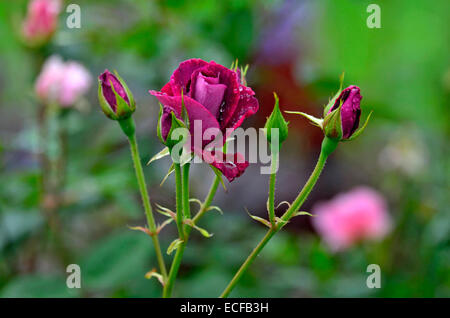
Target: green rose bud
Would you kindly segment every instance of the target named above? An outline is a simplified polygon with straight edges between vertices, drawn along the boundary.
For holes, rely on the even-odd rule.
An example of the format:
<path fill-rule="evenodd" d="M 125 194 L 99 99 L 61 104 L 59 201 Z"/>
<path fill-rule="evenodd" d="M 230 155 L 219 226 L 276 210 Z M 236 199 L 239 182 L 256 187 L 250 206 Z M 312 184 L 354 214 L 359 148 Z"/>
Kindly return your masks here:
<path fill-rule="evenodd" d="M 278 129 L 278 140 L 280 145 L 285 141 L 288 135 L 288 122 L 284 118 L 280 110 L 279 105 L 279 100 L 278 96 L 274 92 L 275 104 L 273 110 L 271 114 L 268 118 L 265 125 L 266 132 L 266 136 L 269 143 L 272 143 L 272 133 L 273 133 L 272 129 Z"/>

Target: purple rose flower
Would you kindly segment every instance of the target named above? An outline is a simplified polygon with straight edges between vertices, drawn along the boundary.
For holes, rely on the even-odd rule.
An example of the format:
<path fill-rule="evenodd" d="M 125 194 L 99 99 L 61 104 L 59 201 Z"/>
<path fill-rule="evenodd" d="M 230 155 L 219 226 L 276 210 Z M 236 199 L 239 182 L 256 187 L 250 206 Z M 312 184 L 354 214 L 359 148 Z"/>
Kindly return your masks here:
<path fill-rule="evenodd" d="M 259 106 L 253 90 L 241 83 L 240 75 L 236 72 L 212 61 L 208 63 L 200 59 L 191 59 L 181 63 L 172 75 L 170 81 L 162 88 L 160 92 L 152 90 L 149 93 L 155 96 L 163 106 L 163 111 L 160 121 L 161 137 L 166 140 L 171 128 L 171 113 L 173 112 L 177 118 L 182 119 L 182 94 L 190 124 L 199 119 L 202 124 L 202 133 L 209 128 L 215 128 L 222 133 L 225 137 L 241 125 L 246 118 L 256 113 Z M 211 164 L 218 169 L 231 181 L 242 174 L 248 165 L 247 161 L 241 162 L 235 162 L 229 156 L 226 162 L 213 161 Z M 215 139 L 215 135 L 209 140 L 203 140 L 201 155 L 205 155 L 204 147 Z M 195 140 L 193 124 L 190 128 L 191 137 Z M 234 155 L 234 159 L 240 159 L 238 155 Z M 194 148 L 198 155 L 199 150 Z"/>
<path fill-rule="evenodd" d="M 341 117 L 342 139 L 349 139 L 358 128 L 361 114 L 360 102 L 362 98 L 359 87 L 353 85 L 348 87 L 343 90 L 335 101 L 333 105 L 328 112 L 329 114 L 339 107 L 342 102 L 341 113 Z"/>

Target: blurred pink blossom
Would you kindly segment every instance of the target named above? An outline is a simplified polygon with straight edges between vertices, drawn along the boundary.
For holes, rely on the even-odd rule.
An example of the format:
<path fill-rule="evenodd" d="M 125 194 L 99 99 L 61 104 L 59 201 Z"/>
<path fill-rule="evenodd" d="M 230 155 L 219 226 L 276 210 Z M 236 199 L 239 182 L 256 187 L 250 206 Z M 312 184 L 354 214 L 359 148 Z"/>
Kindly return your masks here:
<path fill-rule="evenodd" d="M 71 61 L 65 62 L 58 56 L 52 56 L 45 62 L 40 74 L 37 79 L 35 86 L 35 90 L 39 98 L 47 102 L 55 102 L 64 107 L 72 106 L 80 96 L 87 92 L 91 84 L 92 80 L 91 76 L 84 66 L 76 62 Z"/>
<path fill-rule="evenodd" d="M 53 33 L 56 29 L 58 20 L 58 15 L 61 9 L 61 0 L 31 0 L 28 5 L 27 15 L 23 25 L 23 34 L 26 40 L 32 43 L 41 42 L 47 40 Z"/>
<path fill-rule="evenodd" d="M 316 229 L 333 251 L 343 250 L 362 240 L 371 240 L 383 238 L 389 231 L 391 226 L 391 220 L 387 210 L 385 199 L 379 193 L 372 189 L 367 187 L 358 187 L 346 193 L 340 194 L 333 199 L 327 202 L 319 203 L 313 208 L 313 212 L 316 216 L 313 220 L 313 224 Z"/>

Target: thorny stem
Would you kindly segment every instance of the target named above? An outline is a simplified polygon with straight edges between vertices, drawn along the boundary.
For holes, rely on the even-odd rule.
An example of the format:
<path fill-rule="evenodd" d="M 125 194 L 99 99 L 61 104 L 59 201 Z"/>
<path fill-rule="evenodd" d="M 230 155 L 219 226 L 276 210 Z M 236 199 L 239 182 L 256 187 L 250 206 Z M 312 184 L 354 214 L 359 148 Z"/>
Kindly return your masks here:
<path fill-rule="evenodd" d="M 220 177 L 216 176 L 204 201 L 201 205 L 200 209 L 193 219 L 193 223 L 196 224 L 201 217 L 205 214 L 210 206 L 215 195 L 217 191 L 217 189 L 220 183 Z"/>
<path fill-rule="evenodd" d="M 164 298 L 170 298 L 173 287 L 174 282 L 178 272 L 187 242 L 192 228 L 190 226 L 186 226 L 184 235 L 185 235 L 184 241 L 178 248 L 174 257 L 170 271 L 168 280 L 164 288 L 163 295 Z M 193 219 L 193 224 L 195 224 L 207 211 L 217 191 L 218 186 L 220 182 L 220 177 L 216 176 L 204 201 L 203 202 L 199 211 Z M 188 215 L 190 215 L 189 202 L 189 184 L 188 180 L 189 174 L 189 167 L 186 163 L 183 169 L 183 196 L 183 202 L 187 207 Z"/>
<path fill-rule="evenodd" d="M 179 235 L 179 237 L 182 241 L 184 239 L 183 220 L 183 208 L 182 187 L 182 180 L 181 169 L 180 164 L 176 163 L 174 169 L 175 169 L 176 191 L 176 223 Z"/>
<path fill-rule="evenodd" d="M 269 184 L 269 193 L 267 205 L 269 215 L 269 219 L 272 226 L 273 228 L 275 225 L 275 209 L 274 205 L 275 193 L 276 173 L 278 166 L 278 150 L 272 150 L 272 155 L 271 172 Z"/>
<path fill-rule="evenodd" d="M 164 287 L 163 293 L 163 297 L 166 298 L 170 297 L 173 287 L 181 262 L 188 239 L 190 231 L 190 227 L 188 225 L 184 226 L 181 223 L 180 234 L 180 239 L 182 239 L 182 243 L 180 245 L 177 249 L 170 270 L 168 279 Z M 189 172 L 190 164 L 186 162 L 181 169 L 179 164 L 175 164 L 175 172 L 182 170 L 182 174 L 180 178 L 176 174 L 177 184 L 177 200 L 179 196 L 179 182 L 181 178 L 181 199 L 182 211 L 179 211 L 177 202 L 177 224 L 178 222 L 178 217 L 180 214 L 183 222 L 183 217 L 189 220 L 190 216 L 189 189 Z"/>
<path fill-rule="evenodd" d="M 149 229 L 152 234 L 151 236 L 155 250 L 156 255 L 160 270 L 161 274 L 165 281 L 167 277 L 167 273 L 166 268 L 161 250 L 154 218 L 151 206 L 144 175 L 140 158 L 138 150 L 138 146 L 136 140 L 136 136 L 133 129 L 132 133 L 127 134 L 130 145 L 131 152 L 141 196 L 143 203 Z M 135 126 L 130 116 L 130 121 L 129 125 Z"/>
<path fill-rule="evenodd" d="M 282 222 L 278 223 L 270 228 L 266 234 L 247 258 L 241 266 L 233 278 L 220 296 L 220 298 L 227 298 L 237 284 L 242 276 L 250 266 L 264 247 L 270 240 L 290 219 L 298 210 L 305 201 L 316 183 L 325 165 L 327 159 L 337 146 L 338 142 L 325 137 L 323 141 L 320 155 L 316 165 L 312 173 L 304 186 L 290 207 L 281 218 Z"/>

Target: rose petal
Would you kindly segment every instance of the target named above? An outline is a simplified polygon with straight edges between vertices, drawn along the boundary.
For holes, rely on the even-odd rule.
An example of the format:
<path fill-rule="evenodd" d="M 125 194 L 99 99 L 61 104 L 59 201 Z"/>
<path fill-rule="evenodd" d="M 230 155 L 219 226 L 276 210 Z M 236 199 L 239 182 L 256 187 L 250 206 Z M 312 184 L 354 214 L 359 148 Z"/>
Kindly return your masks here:
<path fill-rule="evenodd" d="M 200 73 L 208 77 L 219 77 L 219 84 L 224 84 L 227 88 L 225 92 L 223 100 L 217 118 L 220 124 L 221 129 L 223 130 L 227 127 L 227 123 L 231 117 L 239 102 L 239 83 L 237 75 L 235 72 L 212 61 L 205 66 L 194 71 L 191 77 L 191 83 L 190 96 L 197 100 L 194 89 Z"/>
<path fill-rule="evenodd" d="M 224 96 L 227 87 L 223 84 L 218 84 L 220 78 L 216 77 L 207 77 L 200 73 L 197 78 L 196 82 L 195 91 L 195 98 L 198 102 L 204 106 L 217 118 L 218 112 Z"/>
<path fill-rule="evenodd" d="M 351 85 L 343 90 L 336 100 L 334 105 L 330 109 L 328 113 L 330 113 L 339 107 L 341 100 L 343 103 L 341 109 L 341 118 L 343 134 L 343 138 L 346 139 L 348 138 L 355 132 L 359 125 L 360 117 L 361 113 L 360 104 L 362 97 L 360 94 L 360 88 L 354 85 Z"/>
<path fill-rule="evenodd" d="M 237 107 L 235 111 L 230 118 L 227 126 L 227 130 L 228 134 L 237 128 L 241 126 L 241 125 L 244 120 L 257 112 L 259 108 L 258 100 L 254 97 L 254 93 L 255 94 L 251 88 L 243 86 L 240 87 L 242 88 Z"/>
<path fill-rule="evenodd" d="M 240 153 L 228 154 L 224 154 L 219 151 L 210 151 L 204 150 L 201 154 L 202 159 L 206 162 L 210 164 L 221 171 L 224 176 L 231 182 L 236 178 L 242 175 L 245 171 L 245 169 L 250 165 Z"/>
<path fill-rule="evenodd" d="M 182 90 L 186 96 L 188 92 L 189 94 L 190 86 L 191 76 L 195 70 L 203 67 L 208 64 L 206 61 L 199 59 L 190 59 L 181 63 L 180 63 L 178 68 L 174 72 L 170 79 L 171 87 L 173 95 L 181 95 Z"/>
<path fill-rule="evenodd" d="M 206 129 L 217 130 L 211 137 L 211 138 L 202 142 L 202 146 L 203 146 L 212 141 L 220 130 L 219 124 L 214 116 L 202 105 L 188 96 L 184 96 L 183 99 L 189 117 L 191 137 L 195 139 L 194 132 L 200 131 L 195 129 L 195 126 L 201 123 L 202 137 Z M 161 130 L 162 136 L 165 140 L 170 130 L 170 123 L 167 119 L 168 114 L 172 111 L 175 113 L 176 117 L 181 119 L 181 110 L 182 100 L 181 96 L 169 96 L 157 91 L 148 91 L 160 101 L 163 106 L 163 114 L 165 117 L 161 119 L 163 120 Z M 200 138 L 201 141 L 204 138 Z"/>

